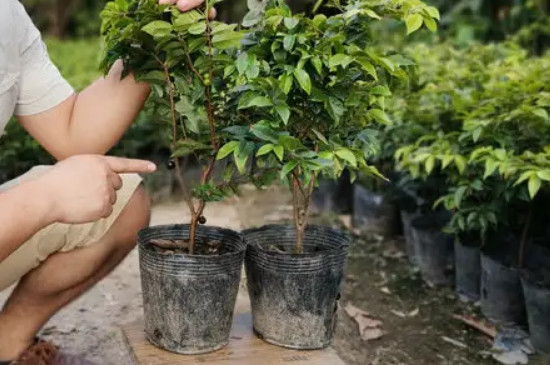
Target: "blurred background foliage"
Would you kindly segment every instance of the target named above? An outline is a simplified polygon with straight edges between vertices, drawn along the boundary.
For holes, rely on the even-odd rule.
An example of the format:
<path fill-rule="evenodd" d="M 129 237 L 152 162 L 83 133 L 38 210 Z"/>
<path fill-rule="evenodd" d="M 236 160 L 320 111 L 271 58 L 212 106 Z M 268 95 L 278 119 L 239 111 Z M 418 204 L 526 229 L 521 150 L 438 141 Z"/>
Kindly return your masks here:
<path fill-rule="evenodd" d="M 548 18 L 550 0 L 430 0 L 426 1 L 438 7 L 442 12 L 441 31 L 435 36 L 427 32 L 421 32 L 406 41 L 433 43 L 447 41 L 458 46 L 465 46 L 475 41 L 488 42 L 509 38 L 536 54 L 540 54 L 547 48 L 550 37 L 550 22 Z M 52 59 L 75 89 L 80 90 L 101 76 L 98 70 L 98 62 L 101 51 L 101 43 L 98 36 L 100 24 L 99 15 L 107 0 L 21 0 L 45 38 Z M 52 163 L 51 158 L 15 123 L 10 123 L 4 136 L 0 142 L 0 179 L 4 180 L 16 176 L 36 164 Z M 164 121 L 155 118 L 154 113 L 146 109 L 125 137 L 112 153 L 117 155 L 142 156 L 162 160 L 169 153 L 163 149 L 167 128 L 163 128 Z M 246 0 L 226 0 L 218 7 L 219 19 L 229 21 L 238 21 L 245 14 L 247 7 Z M 297 11 L 311 11 L 316 0 L 292 0 L 288 2 Z M 387 29 L 397 26 L 388 21 L 379 30 L 379 37 L 383 39 L 388 35 Z M 390 39 L 386 43 L 397 47 L 404 41 L 405 37 Z"/>

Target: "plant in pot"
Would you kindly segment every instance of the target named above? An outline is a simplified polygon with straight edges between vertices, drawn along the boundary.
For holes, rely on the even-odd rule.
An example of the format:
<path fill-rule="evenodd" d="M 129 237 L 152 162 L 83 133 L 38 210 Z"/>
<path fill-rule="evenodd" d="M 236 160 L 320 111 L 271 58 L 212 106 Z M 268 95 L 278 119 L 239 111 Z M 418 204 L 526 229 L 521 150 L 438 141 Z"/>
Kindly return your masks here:
<path fill-rule="evenodd" d="M 499 236 L 487 241 L 482 256 L 482 310 L 489 319 L 502 326 L 525 326 L 525 306 L 520 278 L 521 270 L 530 264 L 526 249 L 539 238 L 545 240 L 547 236 L 547 215 L 545 207 L 547 183 L 550 177 L 548 173 L 548 110 L 548 57 L 525 59 L 520 55 L 515 62 L 488 69 L 490 80 L 478 99 L 484 101 L 465 115 L 464 132 L 477 143 L 470 157 L 470 163 L 479 167 L 484 181 L 492 181 L 494 190 L 502 202 L 497 215 Z M 536 309 L 529 312 L 530 325 L 540 328 L 541 320 L 531 318 Z"/>
<path fill-rule="evenodd" d="M 261 177 L 276 172 L 292 191 L 294 206 L 294 226 L 282 225 L 267 226 L 243 232 L 248 246 L 245 262 L 255 332 L 271 344 L 298 349 L 318 349 L 329 345 L 333 337 L 335 316 L 349 243 L 348 237 L 342 232 L 328 228 L 307 225 L 312 192 L 320 176 L 335 178 L 348 168 L 353 179 L 359 171 L 370 176 L 379 176 L 378 171 L 366 162 L 369 156 L 371 128 L 379 123 L 390 123 L 384 109 L 384 101 L 390 93 L 389 80 L 407 75 L 397 57 L 389 58 L 377 51 L 374 45 L 375 38 L 369 31 L 370 26 L 384 16 L 405 20 L 411 33 L 425 24 L 435 30 L 438 11 L 418 1 L 403 1 L 375 2 L 354 0 L 344 3 L 332 1 L 334 15 L 309 17 L 295 14 L 281 1 L 270 1 L 265 6 L 254 9 L 245 18 L 244 25 L 252 28 L 243 41 L 243 47 L 234 67 L 240 92 L 239 105 L 244 121 L 241 127 L 234 126 L 228 132 L 232 140 L 220 148 L 218 159 L 255 154 L 255 164 Z"/>
<path fill-rule="evenodd" d="M 106 52 L 103 64 L 106 70 L 120 58 L 124 64 L 125 72 L 133 72 L 137 79 L 150 84 L 152 91 L 149 103 L 166 121 L 166 127 L 172 134 L 172 158 L 168 163 L 168 168 L 174 168 L 190 214 L 190 224 L 152 227 L 141 232 L 139 236 L 139 249 L 145 317 L 145 333 L 150 342 L 165 349 L 182 354 L 193 354 L 214 351 L 224 346 L 228 340 L 245 251 L 245 245 L 241 235 L 231 230 L 205 226 L 204 208 L 208 202 L 219 200 L 232 193 L 235 170 L 232 164 L 228 164 L 222 181 L 216 174 L 216 156 L 224 141 L 222 130 L 234 122 L 236 107 L 230 96 L 234 82 L 231 75 L 224 73 L 225 68 L 232 65 L 243 34 L 236 26 L 209 20 L 207 16 L 217 1 L 207 0 L 202 8 L 181 14 L 174 6 L 158 5 L 158 0 L 117 0 L 108 3 L 102 13 Z M 180 157 L 190 155 L 197 159 L 200 169 L 200 181 L 191 186 L 183 175 Z"/>

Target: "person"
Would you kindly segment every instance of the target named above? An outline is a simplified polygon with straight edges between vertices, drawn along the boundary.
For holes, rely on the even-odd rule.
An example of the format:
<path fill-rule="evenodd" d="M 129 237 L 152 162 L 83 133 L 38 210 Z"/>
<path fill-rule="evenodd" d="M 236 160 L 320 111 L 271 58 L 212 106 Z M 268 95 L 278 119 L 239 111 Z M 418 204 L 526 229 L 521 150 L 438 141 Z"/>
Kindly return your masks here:
<path fill-rule="evenodd" d="M 39 32 L 18 0 L 3 0 L 0 16 L 0 136 L 12 116 L 59 162 L 53 166 L 34 168 L 26 174 L 0 187 L 0 291 L 18 282 L 0 313 L 0 364 L 31 365 L 90 364 L 84 360 L 63 354 L 55 346 L 35 337 L 43 325 L 57 312 L 110 273 L 135 246 L 137 232 L 149 224 L 149 200 L 138 173 L 149 173 L 155 171 L 155 165 L 147 161 L 103 156 L 122 136 L 137 116 L 149 94 L 149 86 L 136 81 L 132 75 L 122 78 L 123 62 L 116 63 L 107 75 L 77 94 L 63 78 L 50 60 Z M 199 6 L 204 0 L 161 0 L 158 2 L 176 4 L 182 12 Z"/>

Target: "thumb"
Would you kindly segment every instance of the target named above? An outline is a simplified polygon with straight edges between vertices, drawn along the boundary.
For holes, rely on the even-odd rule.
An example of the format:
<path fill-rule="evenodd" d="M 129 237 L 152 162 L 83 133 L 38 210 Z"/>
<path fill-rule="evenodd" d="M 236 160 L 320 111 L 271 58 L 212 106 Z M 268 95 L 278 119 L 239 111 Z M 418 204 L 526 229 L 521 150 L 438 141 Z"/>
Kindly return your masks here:
<path fill-rule="evenodd" d="M 103 159 L 115 173 L 151 173 L 156 171 L 156 165 L 152 162 L 144 160 L 132 159 L 108 156 L 104 156 Z"/>

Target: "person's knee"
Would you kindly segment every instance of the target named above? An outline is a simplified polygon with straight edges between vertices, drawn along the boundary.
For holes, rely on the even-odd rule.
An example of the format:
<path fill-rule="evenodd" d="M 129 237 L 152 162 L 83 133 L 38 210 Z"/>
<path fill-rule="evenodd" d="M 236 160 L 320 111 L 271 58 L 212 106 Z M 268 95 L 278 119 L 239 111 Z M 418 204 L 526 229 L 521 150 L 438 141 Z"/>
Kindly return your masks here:
<path fill-rule="evenodd" d="M 138 232 L 149 225 L 151 208 L 149 195 L 143 185 L 140 185 L 133 194 L 128 203 L 114 223 L 110 233 L 113 234 L 114 241 L 117 246 L 125 250 L 131 250 L 136 244 Z"/>

